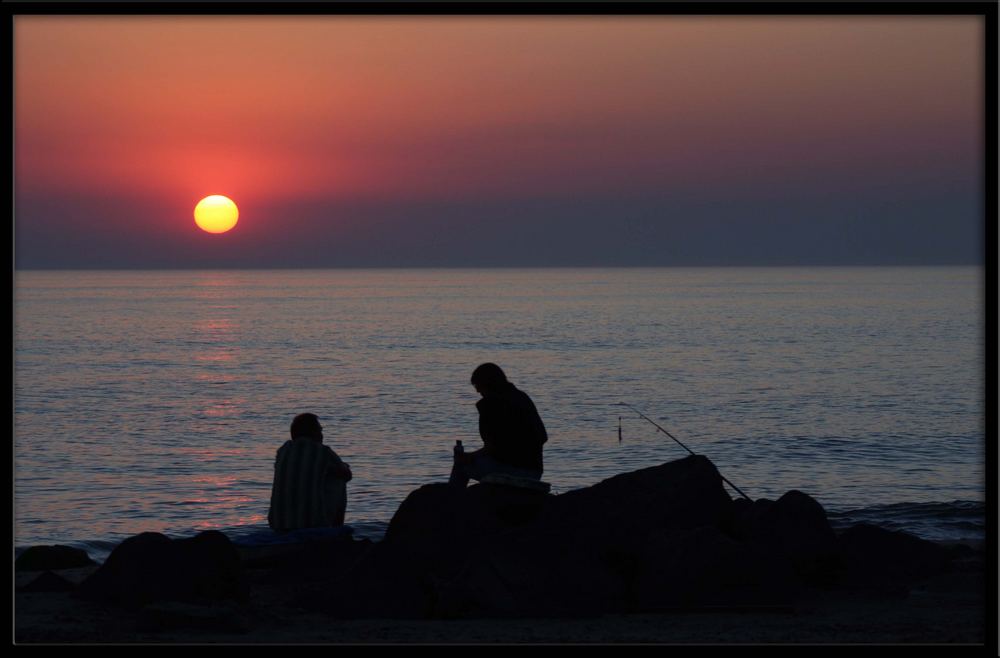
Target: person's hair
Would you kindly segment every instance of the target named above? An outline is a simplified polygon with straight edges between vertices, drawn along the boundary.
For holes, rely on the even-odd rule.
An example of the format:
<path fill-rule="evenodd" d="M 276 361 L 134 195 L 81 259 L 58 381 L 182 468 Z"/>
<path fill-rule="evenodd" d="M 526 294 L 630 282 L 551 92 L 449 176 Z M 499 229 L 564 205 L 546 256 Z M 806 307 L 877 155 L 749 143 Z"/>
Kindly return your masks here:
<path fill-rule="evenodd" d="M 292 438 L 300 436 L 317 437 L 321 434 L 321 426 L 318 418 L 315 414 L 309 413 L 303 413 L 296 416 L 293 420 L 290 427 L 290 431 Z"/>
<path fill-rule="evenodd" d="M 494 388 L 507 382 L 506 374 L 496 364 L 490 363 L 484 363 L 477 367 L 473 372 L 471 378 L 471 383 L 479 388 L 488 389 Z"/>

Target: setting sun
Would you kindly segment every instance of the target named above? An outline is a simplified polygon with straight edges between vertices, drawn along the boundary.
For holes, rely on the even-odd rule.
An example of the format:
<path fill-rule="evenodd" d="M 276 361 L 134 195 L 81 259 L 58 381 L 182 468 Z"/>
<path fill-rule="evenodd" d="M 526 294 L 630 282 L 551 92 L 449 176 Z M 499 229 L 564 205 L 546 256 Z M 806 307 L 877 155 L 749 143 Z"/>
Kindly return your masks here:
<path fill-rule="evenodd" d="M 195 223 L 203 230 L 210 233 L 223 233 L 232 229 L 237 224 L 239 212 L 235 203 L 226 196 L 218 195 L 212 195 L 204 198 L 198 203 L 194 210 Z"/>

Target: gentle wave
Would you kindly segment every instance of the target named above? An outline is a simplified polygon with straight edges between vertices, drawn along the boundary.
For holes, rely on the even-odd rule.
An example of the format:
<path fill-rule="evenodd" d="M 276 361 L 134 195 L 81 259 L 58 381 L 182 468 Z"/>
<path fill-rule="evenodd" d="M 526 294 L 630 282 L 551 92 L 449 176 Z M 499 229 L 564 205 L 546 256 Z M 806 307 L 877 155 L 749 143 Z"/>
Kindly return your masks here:
<path fill-rule="evenodd" d="M 892 530 L 903 531 L 925 539 L 936 541 L 966 541 L 981 542 L 985 540 L 986 525 L 985 506 L 984 502 L 968 501 L 954 501 L 933 503 L 897 503 L 827 513 L 832 526 L 837 529 L 860 523 L 866 523 Z"/>

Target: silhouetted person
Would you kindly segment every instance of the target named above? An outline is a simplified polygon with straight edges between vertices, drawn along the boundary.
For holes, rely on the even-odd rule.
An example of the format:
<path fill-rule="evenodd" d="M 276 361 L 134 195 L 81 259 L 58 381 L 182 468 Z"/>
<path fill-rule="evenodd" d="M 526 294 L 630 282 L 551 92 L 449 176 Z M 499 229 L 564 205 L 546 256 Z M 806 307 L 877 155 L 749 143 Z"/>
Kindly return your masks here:
<path fill-rule="evenodd" d="M 494 363 L 484 363 L 474 370 L 470 381 L 483 398 L 476 403 L 479 414 L 479 430 L 484 446 L 478 451 L 456 455 L 450 482 L 457 486 L 466 486 L 470 478 L 478 480 L 492 473 L 506 474 L 540 480 L 543 472 L 542 447 L 547 439 L 546 430 L 531 399 L 507 380 L 503 371 Z"/>
<path fill-rule="evenodd" d="M 352 479 L 352 471 L 330 447 L 323 444 L 322 428 L 316 415 L 305 413 L 294 417 L 290 428 L 291 440 L 285 442 L 277 451 L 268 520 L 270 527 L 277 531 L 343 525 L 347 503 L 346 483 Z"/>

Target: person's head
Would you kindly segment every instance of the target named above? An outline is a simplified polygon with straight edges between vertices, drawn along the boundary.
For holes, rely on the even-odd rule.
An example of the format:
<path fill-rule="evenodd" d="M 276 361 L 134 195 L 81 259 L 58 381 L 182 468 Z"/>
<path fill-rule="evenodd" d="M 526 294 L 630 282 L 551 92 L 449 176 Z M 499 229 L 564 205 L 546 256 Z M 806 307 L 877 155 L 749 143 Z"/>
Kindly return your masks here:
<path fill-rule="evenodd" d="M 484 363 L 477 367 L 472 374 L 471 379 L 472 384 L 480 394 L 485 395 L 497 390 L 507 383 L 507 379 L 505 374 L 496 364 L 490 363 Z"/>
<path fill-rule="evenodd" d="M 323 438 L 322 427 L 317 416 L 311 413 L 304 413 L 296 416 L 293 420 L 290 427 L 290 432 L 292 439 L 300 437 L 306 437 L 322 441 Z"/>

